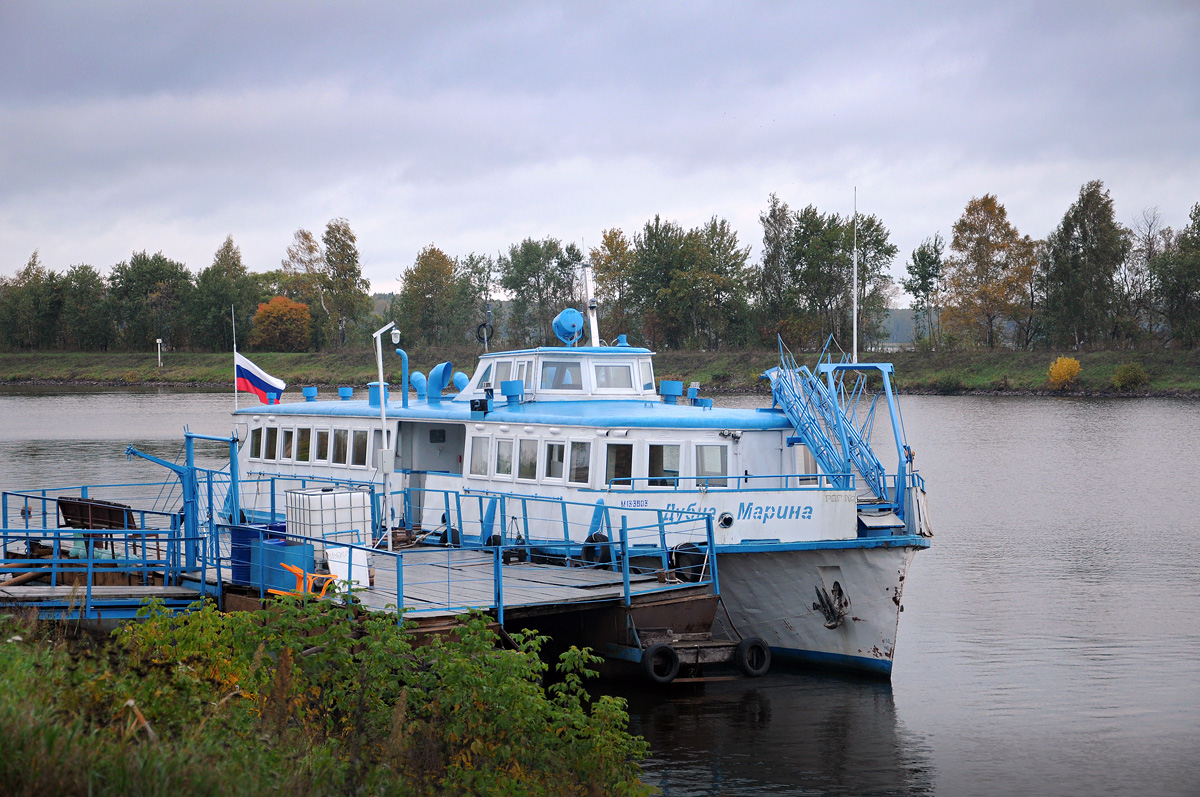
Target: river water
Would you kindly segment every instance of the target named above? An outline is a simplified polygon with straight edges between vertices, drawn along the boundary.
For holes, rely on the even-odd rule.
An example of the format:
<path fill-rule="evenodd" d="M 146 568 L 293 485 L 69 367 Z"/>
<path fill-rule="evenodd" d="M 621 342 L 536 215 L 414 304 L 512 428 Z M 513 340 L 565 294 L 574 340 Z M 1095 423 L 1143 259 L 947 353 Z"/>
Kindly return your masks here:
<path fill-rule="evenodd" d="M 1195 554 L 1200 516 L 1200 401 L 1181 399 L 1087 399 L 913 396 L 902 399 L 908 437 L 928 486 L 935 535 L 932 548 L 918 554 L 906 584 L 892 683 L 776 667 L 767 678 L 648 690 L 630 684 L 604 687 L 629 699 L 633 729 L 651 742 L 646 776 L 668 795 L 766 794 L 1123 795 L 1200 795 L 1200 561 Z M 165 390 L 137 391 L 8 388 L 0 391 L 0 488 L 161 479 L 166 472 L 150 463 L 124 460 L 124 444 L 175 461 L 186 421 L 196 433 L 228 434 L 232 395 Z M 219 464 L 220 446 L 202 446 L 201 461 Z"/>

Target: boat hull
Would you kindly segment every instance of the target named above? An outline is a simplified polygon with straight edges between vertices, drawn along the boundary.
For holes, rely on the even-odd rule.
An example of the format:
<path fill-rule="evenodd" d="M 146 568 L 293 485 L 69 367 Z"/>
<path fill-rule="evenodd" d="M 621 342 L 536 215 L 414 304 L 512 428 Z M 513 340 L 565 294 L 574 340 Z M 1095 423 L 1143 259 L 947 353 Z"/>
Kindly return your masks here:
<path fill-rule="evenodd" d="M 719 611 L 715 631 L 734 638 L 760 637 L 779 659 L 890 676 L 894 654 L 905 579 L 914 554 L 930 543 L 924 538 L 908 536 L 802 545 L 775 544 L 719 546 L 717 557 L 721 599 L 729 615 Z"/>

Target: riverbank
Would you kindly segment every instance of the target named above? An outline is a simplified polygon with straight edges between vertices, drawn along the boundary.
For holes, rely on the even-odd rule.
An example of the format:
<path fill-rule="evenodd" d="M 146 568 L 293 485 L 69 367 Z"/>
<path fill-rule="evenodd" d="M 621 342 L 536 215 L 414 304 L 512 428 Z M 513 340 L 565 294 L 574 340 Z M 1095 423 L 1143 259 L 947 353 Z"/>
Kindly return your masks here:
<path fill-rule="evenodd" d="M 229 354 L 174 352 L 164 354 L 160 369 L 155 354 L 95 352 L 0 353 L 0 385 L 39 384 L 231 388 L 233 362 Z M 1060 353 L 1005 351 L 974 351 L 863 353 L 860 359 L 894 362 L 899 392 L 914 394 L 1051 394 L 1045 372 Z M 1082 369 L 1071 395 L 1134 395 L 1153 396 L 1200 395 L 1200 351 L 1158 350 L 1063 353 L 1079 360 Z M 777 353 L 769 348 L 713 352 L 667 351 L 656 354 L 656 378 L 699 382 L 706 393 L 767 393 L 767 387 L 758 375 L 777 364 Z M 254 353 L 250 355 L 259 366 L 293 386 L 363 385 L 376 379 L 375 354 L 369 350 L 314 353 Z M 431 367 L 448 359 L 466 372 L 473 369 L 478 351 L 465 348 L 428 350 L 412 354 L 412 370 L 428 372 Z M 1113 386 L 1113 375 L 1125 363 L 1135 363 L 1145 371 L 1148 381 L 1133 391 L 1118 391 Z M 398 360 L 391 354 L 385 360 L 385 379 L 399 382 Z M 799 362 L 814 363 L 816 354 L 797 355 Z"/>

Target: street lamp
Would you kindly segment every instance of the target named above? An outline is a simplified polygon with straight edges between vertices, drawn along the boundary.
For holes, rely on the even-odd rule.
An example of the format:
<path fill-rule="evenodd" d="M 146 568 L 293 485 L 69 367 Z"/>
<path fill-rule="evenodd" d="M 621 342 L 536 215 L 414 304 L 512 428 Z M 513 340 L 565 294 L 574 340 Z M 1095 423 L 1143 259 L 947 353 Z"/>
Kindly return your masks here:
<path fill-rule="evenodd" d="M 383 474 L 384 490 L 381 506 L 383 518 L 383 528 L 387 541 L 387 550 L 392 550 L 392 537 L 390 527 L 391 490 L 391 475 L 394 471 L 394 442 L 389 438 L 386 416 L 386 396 L 382 360 L 382 334 L 390 330 L 393 344 L 399 344 L 400 334 L 393 321 L 373 333 L 378 373 L 378 392 L 381 420 L 381 441 L 382 447 L 379 453 L 380 465 Z"/>
<path fill-rule="evenodd" d="M 161 368 L 162 364 L 161 350 L 162 340 L 161 338 L 157 338 L 156 340 L 158 363 L 158 367 Z"/>

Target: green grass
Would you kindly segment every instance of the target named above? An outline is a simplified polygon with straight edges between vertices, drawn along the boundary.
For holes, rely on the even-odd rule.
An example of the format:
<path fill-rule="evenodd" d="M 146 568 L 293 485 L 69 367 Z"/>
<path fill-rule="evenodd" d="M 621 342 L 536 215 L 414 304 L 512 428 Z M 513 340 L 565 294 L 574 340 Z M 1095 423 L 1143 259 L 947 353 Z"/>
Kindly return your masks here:
<path fill-rule="evenodd" d="M 862 353 L 861 360 L 878 359 L 895 363 L 897 384 L 902 392 L 1047 392 L 1046 371 L 1060 353 L 1078 358 L 1083 368 L 1075 390 L 1083 392 L 1121 394 L 1111 385 L 1118 368 L 1125 363 L 1139 363 L 1149 375 L 1149 382 L 1132 394 L 1200 394 L 1200 351 L 1152 349 L 1141 351 L 1056 352 L 990 351 L 901 352 L 889 354 Z M 50 352 L 46 353 L 0 353 L 0 384 L 36 382 L 129 385 L 165 384 L 228 387 L 232 382 L 232 356 L 222 353 L 166 353 L 162 369 L 157 367 L 155 354 Z M 691 351 L 659 351 L 655 362 L 656 378 L 700 382 L 705 392 L 746 392 L 767 390 L 759 375 L 777 363 L 776 350 L 762 348 L 711 352 Z M 306 385 L 363 385 L 377 378 L 373 351 L 362 349 L 317 353 L 251 353 L 254 362 L 295 387 Z M 449 359 L 459 371 L 472 372 L 479 352 L 471 347 L 411 352 L 411 369 L 425 372 L 438 363 Z M 385 379 L 394 384 L 400 380 L 400 360 L 390 351 L 385 354 Z M 811 365 L 817 355 L 797 353 L 797 360 Z"/>

